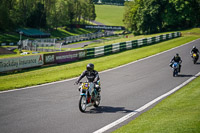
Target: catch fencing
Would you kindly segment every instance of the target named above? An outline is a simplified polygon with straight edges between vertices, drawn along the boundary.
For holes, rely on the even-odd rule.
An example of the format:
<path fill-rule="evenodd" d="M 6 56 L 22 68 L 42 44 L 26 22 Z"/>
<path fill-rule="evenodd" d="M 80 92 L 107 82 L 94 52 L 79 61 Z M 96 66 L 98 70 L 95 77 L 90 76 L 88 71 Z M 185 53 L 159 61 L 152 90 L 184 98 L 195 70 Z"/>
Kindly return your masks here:
<path fill-rule="evenodd" d="M 6 58 L 0 59 L 0 72 L 4 72 L 16 70 L 29 68 L 32 67 L 37 67 L 45 65 L 52 64 L 66 63 L 75 61 L 83 59 L 92 58 L 98 57 L 127 50 L 137 48 L 154 44 L 159 42 L 164 41 L 182 36 L 180 32 L 175 32 L 173 33 L 161 35 L 154 37 L 145 38 L 141 39 L 123 42 L 103 46 L 99 47 L 84 49 L 72 51 L 60 52 L 48 54 L 42 54 L 38 55 L 26 56 L 11 58 Z"/>
<path fill-rule="evenodd" d="M 70 36 L 62 39 L 65 40 L 65 44 L 67 44 L 83 41 L 90 40 L 98 38 L 111 36 L 116 35 L 112 32 L 106 31 L 105 32 L 101 32 L 91 33 L 80 35 L 74 36 Z"/>

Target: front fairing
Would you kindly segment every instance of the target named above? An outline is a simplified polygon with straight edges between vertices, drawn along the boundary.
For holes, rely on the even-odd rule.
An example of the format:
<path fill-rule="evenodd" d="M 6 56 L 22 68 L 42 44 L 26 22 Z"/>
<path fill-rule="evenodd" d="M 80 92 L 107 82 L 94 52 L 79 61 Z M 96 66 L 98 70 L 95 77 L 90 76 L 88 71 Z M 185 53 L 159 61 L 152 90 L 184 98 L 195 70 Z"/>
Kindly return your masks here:
<path fill-rule="evenodd" d="M 89 83 L 82 83 L 80 87 L 79 86 L 80 90 L 80 95 L 85 95 L 86 97 L 89 90 Z"/>
<path fill-rule="evenodd" d="M 172 66 L 174 69 L 178 68 L 179 64 L 180 63 L 174 62 Z"/>

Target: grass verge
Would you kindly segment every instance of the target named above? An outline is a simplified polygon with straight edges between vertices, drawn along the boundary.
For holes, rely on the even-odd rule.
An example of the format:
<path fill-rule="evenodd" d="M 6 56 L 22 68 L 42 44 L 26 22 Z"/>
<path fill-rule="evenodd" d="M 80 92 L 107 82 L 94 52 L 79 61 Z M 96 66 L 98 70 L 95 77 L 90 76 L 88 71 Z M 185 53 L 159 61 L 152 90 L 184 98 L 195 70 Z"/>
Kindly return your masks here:
<path fill-rule="evenodd" d="M 199 133 L 200 131 L 200 77 L 199 77 L 178 91 L 162 101 L 153 108 L 150 110 L 144 113 L 128 124 L 120 128 L 113 132 L 114 133 L 168 133 Z"/>

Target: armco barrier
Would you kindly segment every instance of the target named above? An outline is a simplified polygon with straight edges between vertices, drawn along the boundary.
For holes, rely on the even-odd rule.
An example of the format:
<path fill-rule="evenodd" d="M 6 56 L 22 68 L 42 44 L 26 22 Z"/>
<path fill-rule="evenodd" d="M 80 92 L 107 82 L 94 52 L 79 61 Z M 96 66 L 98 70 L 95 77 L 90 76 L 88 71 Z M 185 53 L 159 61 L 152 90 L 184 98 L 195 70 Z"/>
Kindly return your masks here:
<path fill-rule="evenodd" d="M 122 51 L 126 50 L 126 42 L 122 42 L 121 44 L 120 42 L 120 51 Z"/>
<path fill-rule="evenodd" d="M 86 49 L 86 57 L 89 58 L 93 58 L 95 54 L 94 52 L 94 48 L 90 48 Z"/>
<path fill-rule="evenodd" d="M 139 39 L 137 45 L 139 47 L 141 47 L 143 44 L 143 39 Z"/>
<path fill-rule="evenodd" d="M 104 46 L 100 46 L 102 47 L 95 47 L 95 52 L 94 50 L 95 56 L 96 57 L 103 56 L 104 54 Z"/>
<path fill-rule="evenodd" d="M 85 50 L 87 50 L 86 57 L 90 58 L 95 57 L 97 57 L 110 54 L 113 53 L 114 53 L 122 51 L 139 47 L 141 47 L 154 44 L 159 42 L 163 41 L 177 37 L 179 37 L 181 35 L 180 32 L 176 32 L 174 33 L 166 34 L 153 37 L 140 39 L 131 41 L 124 42 L 118 43 L 113 44 L 104 46 L 87 49 Z"/>
<path fill-rule="evenodd" d="M 120 50 L 120 44 L 118 43 L 114 43 L 116 44 L 112 44 L 112 51 L 113 53 L 121 51 Z"/>
<path fill-rule="evenodd" d="M 126 49 L 132 49 L 132 42 L 130 41 L 126 41 Z"/>
<path fill-rule="evenodd" d="M 112 53 L 112 45 L 108 45 L 104 46 L 104 54 L 107 55 Z"/>
<path fill-rule="evenodd" d="M 181 36 L 181 32 L 176 32 L 174 33 L 166 34 L 154 37 L 145 38 L 136 40 L 118 43 L 113 44 L 99 47 L 85 49 L 73 51 L 61 52 L 49 54 L 37 55 L 27 56 L 12 58 L 8 58 L 0 59 L 0 72 L 4 72 L 14 70 L 40 66 L 48 64 L 64 63 L 69 62 L 76 61 L 85 58 L 92 58 L 106 55 L 126 50 L 145 46 L 154 44 L 163 41 L 167 40 Z"/>
<path fill-rule="evenodd" d="M 144 38 L 143 41 L 143 45 L 146 46 L 147 44 L 147 38 Z"/>
<path fill-rule="evenodd" d="M 132 48 L 137 48 L 138 47 L 137 43 L 138 45 L 138 40 L 133 40 L 132 43 Z"/>

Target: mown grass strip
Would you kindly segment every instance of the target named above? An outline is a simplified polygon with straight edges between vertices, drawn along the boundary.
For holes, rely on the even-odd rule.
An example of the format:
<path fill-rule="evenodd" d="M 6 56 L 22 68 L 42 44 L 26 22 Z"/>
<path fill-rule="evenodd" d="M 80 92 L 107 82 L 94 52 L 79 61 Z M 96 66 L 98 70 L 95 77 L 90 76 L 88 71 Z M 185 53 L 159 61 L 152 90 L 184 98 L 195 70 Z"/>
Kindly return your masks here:
<path fill-rule="evenodd" d="M 124 26 L 123 22 L 122 19 L 123 21 L 123 16 L 125 9 L 124 11 L 124 6 L 120 6 L 106 5 L 95 5 L 95 8 L 97 16 L 96 21 L 102 23 L 106 25 L 117 26 Z"/>
<path fill-rule="evenodd" d="M 199 77 L 178 91 L 162 101 L 153 108 L 150 110 L 144 113 L 128 124 L 120 128 L 113 132 L 114 133 L 168 133 L 199 133 L 200 131 L 200 77 Z"/>

